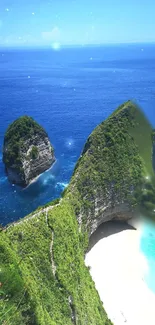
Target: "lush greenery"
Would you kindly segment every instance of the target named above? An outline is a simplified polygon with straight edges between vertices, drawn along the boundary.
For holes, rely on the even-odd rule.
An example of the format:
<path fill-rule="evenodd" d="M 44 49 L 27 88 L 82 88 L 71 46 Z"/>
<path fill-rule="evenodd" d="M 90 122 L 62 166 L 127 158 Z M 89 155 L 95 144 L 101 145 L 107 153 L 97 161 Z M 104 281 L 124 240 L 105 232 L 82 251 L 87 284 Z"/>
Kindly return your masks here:
<path fill-rule="evenodd" d="M 13 122 L 8 128 L 5 135 L 4 142 L 3 162 L 5 163 L 6 167 L 10 167 L 10 166 L 17 169 L 17 170 L 21 167 L 22 163 L 21 164 L 20 150 L 24 150 L 25 142 L 25 141 L 29 139 L 33 139 L 36 135 L 38 135 L 43 138 L 47 137 L 47 134 L 43 128 L 30 117 L 26 116 L 23 116 Z"/>
<path fill-rule="evenodd" d="M 81 203 L 83 214 L 86 219 L 88 214 L 94 216 L 94 206 L 95 198 L 100 196 L 110 199 L 113 207 L 119 202 L 126 202 L 132 208 L 139 205 L 142 206 L 146 205 L 150 207 L 150 213 L 155 209 L 155 193 L 153 185 L 154 181 L 154 172 L 152 166 L 152 130 L 151 126 L 142 112 L 134 103 L 128 101 L 117 109 L 109 118 L 98 126 L 89 137 L 79 160 L 77 164 L 69 188 L 65 191 L 69 193 L 72 191 Z M 149 183 L 149 191 L 144 196 L 144 190 L 146 182 Z M 152 204 L 146 203 L 146 200 Z M 150 186 L 152 192 L 150 192 Z"/>
<path fill-rule="evenodd" d="M 88 246 L 88 215 L 94 218 L 94 204 L 96 197 L 101 195 L 105 200 L 110 198 L 112 207 L 120 201 L 128 202 L 131 207 L 140 205 L 152 211 L 155 207 L 154 175 L 151 162 L 152 142 L 152 128 L 142 113 L 134 104 L 129 101 L 120 107 L 104 122 L 95 129 L 88 139 L 76 167 L 69 186 L 64 192 L 61 200 L 57 200 L 43 207 L 39 207 L 37 211 L 15 224 L 0 232 L 0 324 L 5 325 L 72 325 L 110 325 L 111 321 L 108 318 L 96 291 L 88 269 L 84 264 L 84 255 Z M 83 217 L 79 230 L 77 222 L 79 215 Z"/>
<path fill-rule="evenodd" d="M 35 146 L 33 146 L 30 152 L 30 157 L 33 161 L 34 160 L 38 157 L 38 148 Z"/>
<path fill-rule="evenodd" d="M 97 325 L 109 325 L 112 323 L 108 319 L 90 276 L 89 271 L 84 264 L 84 246 L 89 242 L 86 235 L 84 245 L 83 235 L 79 233 L 76 219 L 74 209 L 67 199 L 62 199 L 60 206 L 54 206 L 48 213 L 48 218 L 45 212 L 35 217 L 24 221 L 1 232 L 0 241 L 1 246 L 0 273 L 1 290 L 0 305 L 0 324 L 17 325 L 25 324 L 42 325 L 69 325 L 73 324 L 82 325 L 88 324 Z M 56 270 L 54 274 L 54 263 Z"/>

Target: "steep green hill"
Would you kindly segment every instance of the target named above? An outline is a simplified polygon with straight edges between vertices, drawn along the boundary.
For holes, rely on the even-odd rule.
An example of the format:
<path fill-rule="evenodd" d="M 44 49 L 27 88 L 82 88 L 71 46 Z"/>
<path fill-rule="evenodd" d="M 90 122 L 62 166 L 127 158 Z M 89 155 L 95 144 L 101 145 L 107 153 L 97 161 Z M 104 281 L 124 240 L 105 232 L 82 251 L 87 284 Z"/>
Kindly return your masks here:
<path fill-rule="evenodd" d="M 121 109 L 126 110 L 130 109 L 132 113 L 134 122 L 134 127 L 131 128 L 130 131 L 135 140 L 136 144 L 138 145 L 139 151 L 139 152 L 141 156 L 145 162 L 146 166 L 146 175 L 149 175 L 154 177 L 154 173 L 152 165 L 152 158 L 151 160 L 152 154 L 152 135 L 151 137 L 152 131 L 152 127 L 143 112 L 139 109 L 137 105 L 136 105 L 130 101 L 128 101 L 128 102 L 122 105 L 122 107 L 118 108 L 118 110 L 114 112 L 114 114 L 119 113 Z"/>
<path fill-rule="evenodd" d="M 1 231 L 0 238 L 0 281 L 2 285 L 0 289 L 1 296 L 0 303 L 0 323 L 12 325 L 30 324 L 37 325 L 53 325 L 76 324 L 111 325 L 103 308 L 93 282 L 89 274 L 89 270 L 84 266 L 84 246 L 87 247 L 87 235 L 85 239 L 79 232 L 74 210 L 68 200 L 64 199 L 60 205 L 41 213 L 36 216 L 8 228 L 6 232 Z"/>
<path fill-rule="evenodd" d="M 148 213 L 154 215 L 155 203 L 155 194 L 154 181 L 155 177 L 152 165 L 152 127 L 140 109 L 133 102 L 129 101 L 122 105 L 105 121 L 95 128 L 89 137 L 79 160 L 76 165 L 74 173 L 69 186 L 66 192 L 74 194 L 74 198 L 77 197 L 80 204 L 80 221 L 82 215 L 83 223 L 90 226 L 90 231 L 92 231 L 93 223 L 101 218 L 101 223 L 108 218 L 124 219 L 126 214 L 127 218 L 132 215 L 134 208 L 139 206 L 147 209 Z"/>
<path fill-rule="evenodd" d="M 76 167 L 69 186 L 64 192 L 62 200 L 53 202 L 45 207 L 40 208 L 29 216 L 10 226 L 0 232 L 0 324 L 5 325 L 72 325 L 108 325 L 112 324 L 108 318 L 97 293 L 88 269 L 84 264 L 84 255 L 87 249 L 89 240 L 89 234 L 93 232 L 99 224 L 115 218 L 125 220 L 132 216 L 134 208 L 138 205 L 149 206 L 150 213 L 155 206 L 153 181 L 154 177 L 152 166 L 152 144 L 151 140 L 152 128 L 142 113 L 133 103 L 129 101 L 120 107 L 105 121 L 98 126 L 89 137 Z"/>

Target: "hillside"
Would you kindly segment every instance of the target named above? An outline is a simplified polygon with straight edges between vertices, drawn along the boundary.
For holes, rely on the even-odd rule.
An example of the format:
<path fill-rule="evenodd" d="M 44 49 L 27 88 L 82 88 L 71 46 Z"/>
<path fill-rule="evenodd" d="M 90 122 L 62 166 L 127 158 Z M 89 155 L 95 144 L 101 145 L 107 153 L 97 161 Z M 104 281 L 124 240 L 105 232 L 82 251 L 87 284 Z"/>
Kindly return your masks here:
<path fill-rule="evenodd" d="M 98 126 L 89 137 L 76 167 L 69 186 L 64 192 L 61 200 L 49 204 L 16 223 L 0 231 L 0 320 L 3 325 L 31 325 L 62 325 L 67 324 L 86 325 L 108 325 L 112 324 L 108 318 L 100 300 L 89 272 L 84 263 L 84 256 L 88 246 L 90 234 L 102 223 L 113 219 L 120 220 L 126 220 L 132 217 L 136 206 L 151 204 L 150 211 L 154 205 L 154 197 L 153 176 L 148 179 L 146 175 L 153 175 L 151 164 L 152 159 L 151 144 L 152 128 L 136 105 L 129 101 L 120 107 L 105 121 Z M 146 131 L 144 139 L 139 137 L 139 129 Z M 142 146 L 145 138 L 145 147 Z"/>
<path fill-rule="evenodd" d="M 95 289 L 94 284 L 89 274 L 89 270 L 84 266 L 84 249 L 87 245 L 87 235 L 85 240 L 82 234 L 79 234 L 75 214 L 73 208 L 65 198 L 58 207 L 56 206 L 29 219 L 8 228 L 6 232 L 0 232 L 0 276 L 1 286 L 0 291 L 1 295 L 0 304 L 0 321 L 4 324 L 20 325 L 22 324 L 51 325 L 78 324 L 109 325 L 112 323 L 108 319 L 100 301 L 98 294 Z"/>
<path fill-rule="evenodd" d="M 100 223 L 113 219 L 128 219 L 134 215 L 135 208 L 146 208 L 149 214 L 154 215 L 155 203 L 154 173 L 153 169 L 152 158 L 153 145 L 152 140 L 152 127 L 140 109 L 133 102 L 129 101 L 122 105 L 105 121 L 95 128 L 89 137 L 79 160 L 76 165 L 74 173 L 69 186 L 66 191 L 69 195 L 70 191 L 74 196 L 78 198 L 78 204 L 80 207 L 77 216 L 79 223 L 86 224 L 86 228 L 92 233 L 97 228 Z"/>

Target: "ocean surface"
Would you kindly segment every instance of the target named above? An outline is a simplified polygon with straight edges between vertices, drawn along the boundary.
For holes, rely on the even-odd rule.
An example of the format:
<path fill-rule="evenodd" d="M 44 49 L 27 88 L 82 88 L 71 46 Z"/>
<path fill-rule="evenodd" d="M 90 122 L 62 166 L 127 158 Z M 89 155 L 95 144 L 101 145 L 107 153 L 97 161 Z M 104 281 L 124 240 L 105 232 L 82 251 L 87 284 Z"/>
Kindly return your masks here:
<path fill-rule="evenodd" d="M 146 114 L 154 127 L 155 125 L 155 44 L 147 44 L 129 45 L 113 45 L 98 47 L 64 48 L 59 51 L 47 50 L 0 50 L 0 223 L 4 225 L 23 217 L 40 206 L 58 197 L 69 182 L 76 162 L 88 136 L 94 128 L 114 111 L 116 107 L 125 101 L 131 99 L 138 103 Z M 57 161 L 53 168 L 41 175 L 37 181 L 25 189 L 10 184 L 7 179 L 2 161 L 2 150 L 4 135 L 9 124 L 22 115 L 30 115 L 45 128 L 55 149 L 55 154 Z M 149 286 L 155 291 L 155 228 L 149 225 L 142 236 L 141 247 L 148 259 L 149 271 L 146 280 Z"/>
<path fill-rule="evenodd" d="M 144 274 L 144 279 L 150 289 L 155 293 L 155 223 L 154 223 L 150 221 L 148 222 L 149 221 L 145 222 L 142 228 L 142 232 L 140 240 L 140 249 L 142 253 L 143 253 L 147 260 L 147 265 L 148 271 L 147 269 L 145 276 Z"/>

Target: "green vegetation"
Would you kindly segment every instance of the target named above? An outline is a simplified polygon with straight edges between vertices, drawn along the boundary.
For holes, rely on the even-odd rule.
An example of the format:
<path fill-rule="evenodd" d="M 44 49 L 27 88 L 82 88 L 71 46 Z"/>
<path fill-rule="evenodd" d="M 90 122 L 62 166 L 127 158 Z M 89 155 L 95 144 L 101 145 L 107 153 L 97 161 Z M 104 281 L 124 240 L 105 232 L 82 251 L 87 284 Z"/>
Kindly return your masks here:
<path fill-rule="evenodd" d="M 38 157 L 38 148 L 35 146 L 33 146 L 30 153 L 30 157 L 33 161 L 34 160 Z"/>
<path fill-rule="evenodd" d="M 77 164 L 70 184 L 65 194 L 70 192 L 74 193 L 74 197 L 78 197 L 81 206 L 78 208 L 83 210 L 83 221 L 86 220 L 89 213 L 93 219 L 95 215 L 94 210 L 94 204 L 96 197 L 108 198 L 111 203 L 111 207 L 113 207 L 119 202 L 124 202 L 130 205 L 131 208 L 142 204 L 142 199 L 143 187 L 145 182 L 145 178 L 148 173 L 153 175 L 151 150 L 152 144 L 151 136 L 152 130 L 150 125 L 138 107 L 130 101 L 128 101 L 117 109 L 109 118 L 98 126 L 89 137 L 86 143 L 80 159 Z M 144 135 L 142 134 L 142 130 L 144 130 Z"/>
<path fill-rule="evenodd" d="M 2 282 L 2 290 L 0 302 L 0 323 L 12 325 L 30 324 L 37 325 L 69 325 L 73 324 L 82 325 L 88 324 L 97 325 L 108 325 L 112 324 L 108 318 L 103 308 L 88 269 L 84 264 L 84 249 L 82 236 L 79 232 L 74 210 L 68 200 L 64 199 L 59 206 L 55 206 L 48 214 L 48 219 L 44 213 L 34 218 L 11 227 L 6 231 L 1 233 L 0 241 L 2 258 L 0 260 L 0 269 L 7 270 L 4 277 L 0 275 L 0 282 Z M 54 273 L 54 265 L 56 269 Z"/>
<path fill-rule="evenodd" d="M 98 126 L 88 138 L 81 156 L 77 164 L 69 186 L 65 189 L 61 200 L 58 199 L 42 207 L 22 220 L 18 223 L 0 231 L 0 324 L 5 325 L 76 325 L 112 325 L 105 312 L 88 270 L 84 264 L 84 255 L 88 247 L 89 222 L 95 217 L 95 203 L 96 197 L 101 197 L 103 202 L 108 200 L 113 208 L 119 202 L 127 202 L 131 209 L 139 205 L 144 207 L 151 213 L 155 207 L 154 175 L 151 162 L 152 154 L 152 128 L 136 105 L 129 101 L 120 107 L 105 121 Z M 77 221 L 79 215 L 81 219 L 80 230 Z"/>
<path fill-rule="evenodd" d="M 54 206 L 59 204 L 60 202 L 60 198 L 56 198 L 58 199 L 54 199 L 53 201 L 49 202 L 42 206 L 40 206 L 36 209 L 35 213 L 36 212 L 46 209 L 46 208 Z M 35 214 L 34 213 L 34 212 L 30 214 L 31 215 Z"/>
<path fill-rule="evenodd" d="M 152 127 L 148 120 L 146 118 L 144 114 L 137 108 L 134 112 L 134 115 L 133 115 L 135 122 L 135 126 L 136 127 L 132 128 L 131 133 L 133 136 L 138 147 L 139 151 L 139 153 L 145 163 L 145 176 L 150 176 L 153 178 L 154 178 L 154 174 L 152 160 Z"/>
<path fill-rule="evenodd" d="M 47 137 L 47 134 L 43 128 L 30 117 L 26 116 L 23 116 L 12 123 L 8 128 L 6 132 L 4 141 L 3 162 L 4 162 L 6 167 L 10 167 L 10 166 L 18 170 L 22 164 L 20 154 L 20 150 L 24 149 L 25 141 L 30 139 L 38 135 L 43 138 Z"/>
<path fill-rule="evenodd" d="M 152 141 L 154 145 L 155 143 L 155 129 L 153 129 L 152 134 Z"/>
<path fill-rule="evenodd" d="M 25 324 L 33 324 L 33 313 L 31 309 L 31 303 L 28 298 L 26 287 L 20 271 L 21 258 L 12 250 L 10 240 L 5 234 L 1 232 L 0 235 L 0 324 L 4 325 L 11 324 L 16 324 L 20 325 L 23 324 L 24 318 L 23 316 L 25 312 L 25 317 L 26 321 Z"/>

